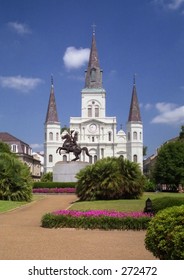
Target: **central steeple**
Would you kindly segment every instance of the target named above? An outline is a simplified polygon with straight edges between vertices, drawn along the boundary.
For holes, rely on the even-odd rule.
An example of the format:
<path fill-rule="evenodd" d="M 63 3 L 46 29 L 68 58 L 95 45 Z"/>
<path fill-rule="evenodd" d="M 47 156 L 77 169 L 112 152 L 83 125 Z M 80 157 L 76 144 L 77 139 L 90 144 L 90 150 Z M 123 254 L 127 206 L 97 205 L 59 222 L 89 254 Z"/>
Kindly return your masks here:
<path fill-rule="evenodd" d="M 96 46 L 95 32 L 93 29 L 92 41 L 90 53 L 89 59 L 88 66 L 86 73 L 85 84 L 85 88 L 102 88 L 102 71 L 100 68 L 98 57 L 97 47 Z"/>

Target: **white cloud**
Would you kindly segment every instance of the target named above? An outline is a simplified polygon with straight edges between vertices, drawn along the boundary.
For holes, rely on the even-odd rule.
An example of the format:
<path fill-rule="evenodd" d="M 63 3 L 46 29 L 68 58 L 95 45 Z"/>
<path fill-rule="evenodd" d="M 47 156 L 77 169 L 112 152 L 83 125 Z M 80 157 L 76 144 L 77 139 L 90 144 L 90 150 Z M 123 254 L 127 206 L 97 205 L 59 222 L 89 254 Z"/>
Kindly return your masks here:
<path fill-rule="evenodd" d="M 175 10 L 181 7 L 181 6 L 184 2 L 184 0 L 172 0 L 172 2 L 171 0 L 169 4 L 168 2 L 168 8 L 174 10 Z"/>
<path fill-rule="evenodd" d="M 30 145 L 32 149 L 36 150 L 41 149 L 43 148 L 43 144 L 34 143 L 36 144 L 32 144 Z"/>
<path fill-rule="evenodd" d="M 175 104 L 171 103 L 167 103 L 161 102 L 163 103 L 157 103 L 156 105 L 156 109 L 157 109 L 159 113 L 152 121 L 152 123 L 158 123 L 171 124 L 171 125 L 175 124 L 179 124 L 184 123 L 184 106 L 179 106 L 179 107 Z"/>
<path fill-rule="evenodd" d="M 167 9 L 174 10 L 180 9 L 183 4 L 184 4 L 184 0 L 157 0 L 153 1 L 157 4 L 158 4 L 162 6 Z"/>
<path fill-rule="evenodd" d="M 28 92 L 35 89 L 37 86 L 43 82 L 41 79 L 37 78 L 29 78 L 23 77 L 19 75 L 17 76 L 12 76 L 6 77 L 0 76 L 0 86 L 4 88 L 8 88 L 22 92 Z"/>
<path fill-rule="evenodd" d="M 147 104 L 146 103 L 144 107 L 145 109 L 146 110 L 150 110 L 152 108 L 152 104 L 148 103 Z"/>
<path fill-rule="evenodd" d="M 14 22 L 9 22 L 8 25 L 11 29 L 12 30 L 17 33 L 21 35 L 29 34 L 33 32 L 31 30 L 26 24 L 22 23 Z"/>
<path fill-rule="evenodd" d="M 89 48 L 82 49 L 84 48 L 77 49 L 74 47 L 72 46 L 67 48 L 63 57 L 64 65 L 65 63 L 66 68 L 70 70 L 71 69 L 76 69 L 81 67 L 89 60 L 89 56 L 90 50 Z"/>

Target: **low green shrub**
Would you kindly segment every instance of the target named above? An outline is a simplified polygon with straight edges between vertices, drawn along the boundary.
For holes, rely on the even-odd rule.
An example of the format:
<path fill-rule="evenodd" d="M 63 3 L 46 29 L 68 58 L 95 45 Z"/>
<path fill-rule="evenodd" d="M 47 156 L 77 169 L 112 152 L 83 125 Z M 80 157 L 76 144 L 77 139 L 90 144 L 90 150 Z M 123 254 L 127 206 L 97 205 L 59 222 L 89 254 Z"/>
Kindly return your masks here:
<path fill-rule="evenodd" d="M 184 197 L 164 197 L 160 198 L 156 198 L 152 200 L 152 205 L 153 211 L 155 214 L 159 211 L 164 209 L 168 207 L 179 206 L 184 204 Z"/>
<path fill-rule="evenodd" d="M 147 227 L 151 219 L 151 217 L 147 216 L 137 218 L 131 217 L 127 217 L 121 218 L 105 216 L 100 216 L 96 217 L 94 216 L 88 217 L 90 216 L 84 216 L 76 217 L 69 215 L 56 215 L 52 213 L 47 213 L 42 217 L 41 226 L 47 228 L 75 228 L 94 229 L 111 230 L 115 229 L 122 230 L 145 230 Z"/>
<path fill-rule="evenodd" d="M 79 171 L 76 176 L 78 180 L 76 184 L 76 192 L 80 200 L 84 201 L 87 200 L 100 200 L 125 199 L 137 199 L 141 197 L 143 192 L 143 187 L 145 182 L 145 178 L 142 174 L 140 168 L 138 164 L 122 158 L 108 157 L 103 159 L 99 160 L 93 165 L 89 165 L 85 168 Z"/>
<path fill-rule="evenodd" d="M 22 201 L 31 201 L 32 195 L 32 184 L 33 184 L 31 176 L 29 167 L 19 160 L 15 154 L 13 154 L 5 152 L 6 153 L 0 153 L 0 200 Z"/>
<path fill-rule="evenodd" d="M 33 189 L 40 188 L 38 189 L 45 188 L 75 188 L 76 184 L 75 182 L 34 182 L 33 187 Z"/>
<path fill-rule="evenodd" d="M 158 213 L 150 222 L 147 231 L 145 241 L 145 245 L 146 249 L 152 252 L 154 256 L 162 260 L 184 260 L 184 205 L 180 206 L 175 206 L 164 210 Z"/>

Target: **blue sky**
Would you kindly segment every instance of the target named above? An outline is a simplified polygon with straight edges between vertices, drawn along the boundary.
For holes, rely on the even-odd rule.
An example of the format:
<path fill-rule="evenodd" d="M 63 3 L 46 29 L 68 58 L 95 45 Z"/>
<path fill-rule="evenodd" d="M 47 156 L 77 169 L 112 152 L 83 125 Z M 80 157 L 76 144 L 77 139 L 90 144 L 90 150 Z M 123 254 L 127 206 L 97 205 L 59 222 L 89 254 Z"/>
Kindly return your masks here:
<path fill-rule="evenodd" d="M 50 91 L 51 73 L 54 78 L 54 85 L 58 114 L 62 126 L 69 124 L 70 116 L 76 117 L 80 116 L 81 104 L 81 91 L 84 86 L 84 72 L 86 68 L 92 36 L 92 23 L 96 24 L 96 39 L 100 65 L 103 70 L 103 85 L 107 92 L 106 105 L 107 116 L 116 116 L 119 130 L 121 123 L 125 131 L 130 104 L 133 82 L 133 76 L 136 72 L 136 83 L 138 96 L 144 128 L 144 145 L 148 147 L 148 155 L 154 153 L 156 148 L 168 139 L 177 136 L 184 121 L 184 0 L 84 0 L 0 0 L 0 131 L 10 133 L 31 145 L 34 151 L 43 151 L 44 133 L 44 124 Z"/>

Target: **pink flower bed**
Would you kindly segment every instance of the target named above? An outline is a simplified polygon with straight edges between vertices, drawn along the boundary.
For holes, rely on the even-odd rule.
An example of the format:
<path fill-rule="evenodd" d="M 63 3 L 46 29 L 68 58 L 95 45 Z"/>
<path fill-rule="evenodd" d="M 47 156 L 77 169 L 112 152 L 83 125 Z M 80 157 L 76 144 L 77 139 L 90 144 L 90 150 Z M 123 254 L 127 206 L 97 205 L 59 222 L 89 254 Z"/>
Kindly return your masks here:
<path fill-rule="evenodd" d="M 33 189 L 33 193 L 75 193 L 75 188 L 36 188 L 38 189 Z"/>
<path fill-rule="evenodd" d="M 92 210 L 86 211 L 68 210 L 58 210 L 53 212 L 54 215 L 62 215 L 76 217 L 97 217 L 106 216 L 111 217 L 124 218 L 129 217 L 136 218 L 149 217 L 153 215 L 147 213 L 141 212 L 122 212 L 111 210 Z"/>

